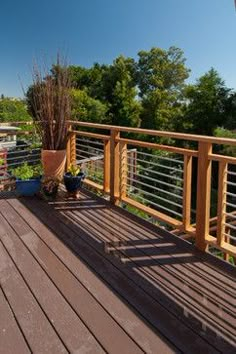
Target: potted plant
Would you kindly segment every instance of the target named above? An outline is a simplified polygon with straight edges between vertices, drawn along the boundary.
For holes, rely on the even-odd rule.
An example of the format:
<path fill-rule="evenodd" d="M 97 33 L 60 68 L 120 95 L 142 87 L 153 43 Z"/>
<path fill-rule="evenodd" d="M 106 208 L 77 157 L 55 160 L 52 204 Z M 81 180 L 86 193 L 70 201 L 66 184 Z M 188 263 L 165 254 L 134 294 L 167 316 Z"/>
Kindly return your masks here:
<path fill-rule="evenodd" d="M 40 166 L 33 166 L 29 165 L 25 162 L 24 164 L 12 170 L 11 171 L 11 175 L 15 178 L 16 182 L 16 191 L 19 196 L 33 196 L 40 191 L 41 185 L 41 170 Z"/>
<path fill-rule="evenodd" d="M 75 165 L 71 164 L 68 169 L 68 170 L 64 175 L 64 183 L 69 196 L 77 197 L 77 193 L 81 186 L 82 186 L 82 182 L 85 177 L 85 174 L 81 171 L 80 167 Z"/>
<path fill-rule="evenodd" d="M 43 196 L 48 197 L 53 199 L 55 198 L 57 194 L 60 181 L 57 179 L 51 177 L 47 177 L 43 179 L 42 184 L 42 190 Z"/>
<path fill-rule="evenodd" d="M 31 114 L 38 134 L 42 142 L 42 161 L 44 176 L 47 178 L 57 179 L 62 180 L 65 169 L 66 157 L 66 151 L 68 128 L 67 121 L 70 117 L 71 113 L 71 103 L 70 88 L 71 88 L 69 71 L 64 61 L 63 62 L 58 54 L 57 63 L 53 65 L 51 71 L 47 70 L 42 73 L 41 69 L 36 64 L 33 69 L 33 84 L 28 90 L 27 95 L 26 93 L 29 113 Z"/>

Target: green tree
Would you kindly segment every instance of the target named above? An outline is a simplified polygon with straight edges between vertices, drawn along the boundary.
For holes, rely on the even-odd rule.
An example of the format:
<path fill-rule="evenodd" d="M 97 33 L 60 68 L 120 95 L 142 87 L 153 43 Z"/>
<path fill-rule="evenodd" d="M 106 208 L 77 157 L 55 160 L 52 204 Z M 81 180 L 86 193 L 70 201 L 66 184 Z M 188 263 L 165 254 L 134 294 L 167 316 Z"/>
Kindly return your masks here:
<path fill-rule="evenodd" d="M 4 98 L 0 98 L 0 122 L 29 121 L 31 121 L 31 118 L 27 111 L 27 106 L 25 101 L 21 99 Z"/>
<path fill-rule="evenodd" d="M 142 100 L 142 115 L 141 113 L 142 125 L 144 128 L 155 129 L 172 129 L 174 119 L 180 116 L 182 111 L 182 96 L 185 80 L 188 78 L 189 72 L 185 65 L 185 59 L 181 50 L 175 47 L 170 47 L 167 51 L 159 48 L 153 48 L 149 51 L 142 51 L 138 52 L 139 58 L 137 65 L 137 77 L 139 90 L 139 94 Z"/>
<path fill-rule="evenodd" d="M 106 121 L 112 124 L 118 125 L 139 126 L 140 104 L 137 98 L 137 90 L 135 78 L 136 68 L 134 59 L 120 56 L 115 59 L 112 65 L 102 65 L 95 63 L 93 67 L 88 69 L 80 67 L 71 67 L 71 76 L 74 87 L 86 92 L 88 96 L 101 102 L 106 105 L 107 109 L 106 117 Z"/>
<path fill-rule="evenodd" d="M 225 120 L 223 124 L 225 128 L 231 130 L 235 130 L 236 128 L 236 92 L 231 92 L 225 104 L 225 114 L 227 119 Z"/>
<path fill-rule="evenodd" d="M 140 111 L 141 107 L 140 103 L 137 99 L 137 91 L 136 84 L 134 76 L 135 70 L 135 63 L 133 59 L 121 56 L 114 60 L 113 64 L 110 68 L 108 75 L 106 84 L 107 94 L 107 99 L 109 96 L 109 100 L 110 106 L 109 112 L 111 119 L 111 123 L 116 125 L 133 126 L 139 126 L 140 122 Z"/>
<path fill-rule="evenodd" d="M 89 96 L 86 91 L 77 89 L 73 89 L 71 92 L 72 102 L 72 119 L 97 123 L 107 123 L 106 119 L 106 114 L 108 109 L 107 105 L 98 100 L 95 99 Z"/>
<path fill-rule="evenodd" d="M 226 107 L 228 100 L 230 90 L 225 85 L 224 81 L 220 77 L 217 71 L 212 68 L 207 73 L 200 77 L 194 85 L 188 85 L 185 90 L 185 94 L 186 102 L 184 112 L 184 118 L 183 122 L 188 126 L 187 131 L 197 134 L 212 135 L 214 130 L 219 126 L 222 126 L 227 119 L 227 112 Z"/>

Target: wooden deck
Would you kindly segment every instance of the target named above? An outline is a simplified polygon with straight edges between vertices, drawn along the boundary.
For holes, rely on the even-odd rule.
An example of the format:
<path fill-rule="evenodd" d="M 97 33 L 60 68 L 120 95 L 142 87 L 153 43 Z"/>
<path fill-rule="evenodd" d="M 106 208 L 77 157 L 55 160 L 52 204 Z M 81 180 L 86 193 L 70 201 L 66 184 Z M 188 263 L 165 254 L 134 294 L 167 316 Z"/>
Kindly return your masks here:
<path fill-rule="evenodd" d="M 62 199 L 50 204 L 36 199 L 20 199 L 10 196 L 0 199 L 0 353 L 86 353 L 171 353 L 175 352 L 196 353 L 236 353 L 236 347 L 236 277 L 234 268 L 208 255 L 196 251 L 192 246 L 163 230 L 153 226 L 93 195 L 84 190 L 79 201 L 67 201 Z"/>

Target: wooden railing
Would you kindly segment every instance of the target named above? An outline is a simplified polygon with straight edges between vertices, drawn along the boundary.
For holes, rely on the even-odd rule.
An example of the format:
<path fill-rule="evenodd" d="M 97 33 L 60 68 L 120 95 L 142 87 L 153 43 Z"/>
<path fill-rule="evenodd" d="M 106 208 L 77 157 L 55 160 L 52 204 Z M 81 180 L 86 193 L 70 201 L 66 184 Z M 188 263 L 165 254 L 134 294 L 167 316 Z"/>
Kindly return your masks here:
<path fill-rule="evenodd" d="M 85 183 L 91 187 L 109 196 L 111 203 L 131 206 L 159 221 L 160 225 L 166 226 L 184 233 L 186 237 L 195 237 L 195 244 L 201 250 L 205 251 L 209 246 L 220 250 L 226 259 L 230 256 L 236 257 L 236 158 L 215 153 L 215 147 L 222 145 L 229 145 L 236 146 L 236 140 L 232 139 L 211 137 L 125 127 L 69 121 L 70 129 L 67 152 L 68 164 L 78 162 L 86 171 Z M 218 191 L 215 201 L 211 201 L 213 183 L 217 186 L 213 191 Z M 210 214 L 211 207 L 218 203 L 214 214 Z M 166 141 L 171 139 L 171 143 L 155 142 L 159 138 Z M 182 142 L 177 146 L 173 145 L 175 141 Z M 211 179 L 218 174 L 217 181 Z M 130 137 L 135 133 L 135 139 Z M 214 163 L 214 173 L 211 171 Z"/>
<path fill-rule="evenodd" d="M 110 199 L 111 203 L 141 211 L 142 215 L 151 217 L 153 221 L 173 232 L 181 234 L 183 238 L 194 238 L 196 246 L 205 252 L 209 247 L 219 250 L 227 260 L 230 256 L 236 257 L 236 158 L 225 154 L 218 154 L 219 146 L 236 146 L 236 140 L 232 139 L 211 137 L 141 129 L 70 121 L 67 148 L 67 167 L 71 163 L 81 164 L 86 173 L 85 183 Z M 3 148 L 1 157 L 3 161 L 0 173 L 2 181 L 6 168 L 14 167 L 26 160 L 33 163 L 40 160 L 40 147 L 24 146 L 24 144 L 15 151 L 8 151 L 6 160 Z M 14 133 L 19 137 L 28 136 L 28 140 L 32 140 L 30 136 L 34 137 L 34 132 L 25 130 Z M 20 122 L 19 126 L 23 126 L 29 123 Z"/>

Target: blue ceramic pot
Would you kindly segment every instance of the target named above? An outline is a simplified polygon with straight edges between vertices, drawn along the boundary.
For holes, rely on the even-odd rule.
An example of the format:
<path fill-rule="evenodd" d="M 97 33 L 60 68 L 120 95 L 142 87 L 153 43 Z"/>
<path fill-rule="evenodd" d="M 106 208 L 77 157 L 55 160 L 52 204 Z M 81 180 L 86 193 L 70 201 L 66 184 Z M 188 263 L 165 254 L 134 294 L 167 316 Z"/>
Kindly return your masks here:
<path fill-rule="evenodd" d="M 85 174 L 82 172 L 81 172 L 76 176 L 72 176 L 70 172 L 64 174 L 64 183 L 67 190 L 70 193 L 76 192 L 82 185 L 82 183 L 85 177 Z"/>
<path fill-rule="evenodd" d="M 41 180 L 40 178 L 36 178 L 34 179 L 30 179 L 26 180 L 16 179 L 16 191 L 19 196 L 33 196 L 40 191 L 41 185 Z"/>

